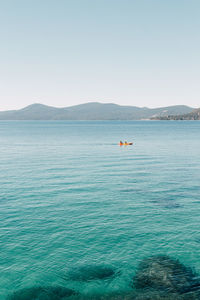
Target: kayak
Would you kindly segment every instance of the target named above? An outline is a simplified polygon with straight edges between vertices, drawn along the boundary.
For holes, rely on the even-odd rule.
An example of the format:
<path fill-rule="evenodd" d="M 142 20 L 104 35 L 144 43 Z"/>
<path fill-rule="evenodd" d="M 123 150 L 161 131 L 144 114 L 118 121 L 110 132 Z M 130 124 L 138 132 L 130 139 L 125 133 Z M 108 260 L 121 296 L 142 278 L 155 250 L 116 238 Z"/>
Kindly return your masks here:
<path fill-rule="evenodd" d="M 120 146 L 124 146 L 133 145 L 133 143 L 131 142 L 129 143 L 119 143 Z"/>

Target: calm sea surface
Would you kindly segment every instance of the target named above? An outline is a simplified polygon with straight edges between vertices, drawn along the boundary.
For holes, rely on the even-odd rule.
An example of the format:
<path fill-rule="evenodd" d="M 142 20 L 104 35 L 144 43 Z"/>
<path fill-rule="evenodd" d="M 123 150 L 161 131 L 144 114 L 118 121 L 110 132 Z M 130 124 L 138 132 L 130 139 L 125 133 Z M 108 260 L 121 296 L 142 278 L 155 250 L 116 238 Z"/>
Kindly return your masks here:
<path fill-rule="evenodd" d="M 104 291 L 121 291 L 130 289 L 130 283 L 140 260 L 155 254 L 167 254 L 200 271 L 200 122 L 179 121 L 169 122 L 162 122 L 141 121 L 134 122 L 110 121 L 79 122 L 4 121 L 0 123 L 0 299 L 4 300 L 8 294 L 18 289 L 41 285 L 59 285 L 73 288 L 84 293 L 100 293 Z M 67 279 L 68 271 L 84 266 L 102 264 L 119 270 L 118 276 L 108 280 L 98 280 L 87 282 Z M 119 140 L 134 141 L 134 146 L 118 147 Z"/>

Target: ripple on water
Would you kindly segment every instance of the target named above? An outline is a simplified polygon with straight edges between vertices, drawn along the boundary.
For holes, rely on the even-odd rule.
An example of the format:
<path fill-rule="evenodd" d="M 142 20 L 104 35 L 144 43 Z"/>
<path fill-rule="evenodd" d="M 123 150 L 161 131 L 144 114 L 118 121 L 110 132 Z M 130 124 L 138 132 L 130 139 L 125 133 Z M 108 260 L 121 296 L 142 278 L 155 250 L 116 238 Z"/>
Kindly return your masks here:
<path fill-rule="evenodd" d="M 151 255 L 163 253 L 177 257 L 187 265 L 195 266 L 200 272 L 199 248 L 198 239 L 200 180 L 200 122 L 171 122 L 165 123 L 135 122 L 43 122 L 0 122 L 0 189 L 0 236 L 1 240 L 0 259 L 0 299 L 5 300 L 9 291 L 14 291 L 28 287 L 62 286 L 75 289 L 85 295 L 104 293 L 104 299 L 120 299 L 122 293 L 134 293 L 130 289 L 130 283 L 140 260 Z M 62 280 L 57 274 L 66 274 L 66 265 L 75 269 L 91 263 L 97 266 L 112 266 L 116 270 L 120 269 L 120 273 L 103 279 L 84 281 Z M 121 139 L 135 140 L 135 145 L 131 148 L 121 149 L 116 143 Z M 144 299 L 148 296 L 137 290 L 137 299 Z M 151 297 L 161 298 L 160 292 L 153 291 Z"/>

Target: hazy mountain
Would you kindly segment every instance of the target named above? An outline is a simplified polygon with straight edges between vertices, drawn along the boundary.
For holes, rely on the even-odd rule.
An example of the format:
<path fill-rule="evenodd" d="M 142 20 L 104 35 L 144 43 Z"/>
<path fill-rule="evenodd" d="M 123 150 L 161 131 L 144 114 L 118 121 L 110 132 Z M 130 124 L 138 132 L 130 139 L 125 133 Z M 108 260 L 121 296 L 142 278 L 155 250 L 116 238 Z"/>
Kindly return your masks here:
<path fill-rule="evenodd" d="M 192 110 L 192 112 L 184 114 L 172 115 L 156 117 L 151 118 L 157 120 L 200 120 L 200 108 L 198 109 L 196 109 Z"/>
<path fill-rule="evenodd" d="M 48 106 L 41 104 L 36 103 L 19 110 L 15 110 L 5 111 L 0 112 L 0 120 L 136 120 L 147 119 L 171 115 L 177 115 L 190 113 L 194 109 L 187 106 L 181 105 L 158 108 L 151 109 L 144 107 L 143 108 L 132 106 L 122 106 L 111 103 L 106 104 L 95 102 L 91 102 L 89 103 L 83 104 L 69 107 L 59 108 Z"/>

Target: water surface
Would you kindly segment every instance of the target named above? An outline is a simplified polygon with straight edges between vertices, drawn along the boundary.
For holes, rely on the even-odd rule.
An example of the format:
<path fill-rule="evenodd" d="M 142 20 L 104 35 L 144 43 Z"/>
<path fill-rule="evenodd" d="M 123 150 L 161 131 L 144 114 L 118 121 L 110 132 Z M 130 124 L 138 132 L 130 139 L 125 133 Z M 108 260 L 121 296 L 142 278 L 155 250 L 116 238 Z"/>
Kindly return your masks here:
<path fill-rule="evenodd" d="M 84 293 L 99 293 L 110 291 L 131 290 L 130 283 L 140 260 L 153 254 L 166 254 L 176 258 L 200 272 L 200 226 L 200 122 L 130 121 L 91 121 L 55 121 L 51 122 L 33 121 L 0 121 L 0 270 L 0 299 L 4 300 L 9 293 L 18 289 L 40 285 L 60 285 L 75 289 Z M 104 265 L 119 271 L 117 275 L 109 279 L 85 282 L 68 278 L 68 271 L 90 265 L 95 266 Z M 128 147 L 118 147 L 119 140 L 133 141 L 135 145 Z"/>

